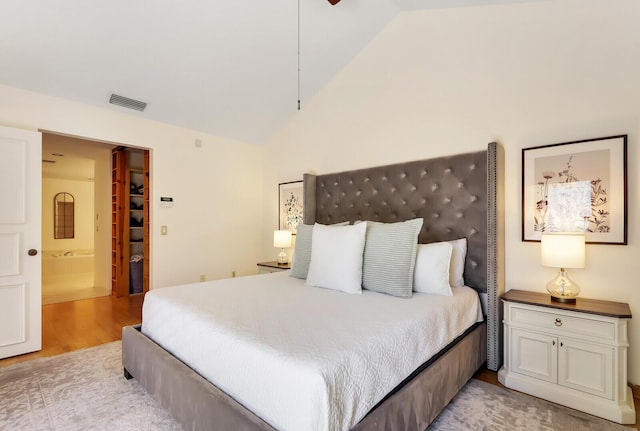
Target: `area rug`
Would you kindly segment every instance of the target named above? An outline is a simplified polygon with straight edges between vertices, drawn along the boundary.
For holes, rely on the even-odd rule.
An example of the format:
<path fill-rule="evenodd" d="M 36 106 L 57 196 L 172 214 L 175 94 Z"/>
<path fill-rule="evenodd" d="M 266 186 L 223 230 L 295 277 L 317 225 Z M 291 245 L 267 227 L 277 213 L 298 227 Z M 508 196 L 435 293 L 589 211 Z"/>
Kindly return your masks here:
<path fill-rule="evenodd" d="M 484 431 L 502 430 L 508 431 L 631 431 L 636 428 L 630 428 L 515 391 L 484 382 L 472 379 L 456 396 L 443 412 L 436 419 L 429 427 L 428 431 L 436 430 L 441 431 L 461 431 L 465 430 Z"/>
<path fill-rule="evenodd" d="M 0 430 L 41 431 L 49 430 L 62 431 L 88 431 L 181 430 L 168 413 L 146 393 L 142 387 L 134 380 L 127 381 L 123 376 L 121 357 L 121 342 L 117 341 L 92 348 L 80 350 L 56 356 L 38 359 L 0 369 Z"/>
<path fill-rule="evenodd" d="M 120 341 L 92 348 L 35 360 L 0 369 L 0 430 L 53 431 L 77 431 L 94 430 L 98 431 L 181 430 L 166 411 L 148 395 L 135 380 L 126 380 L 122 374 Z M 515 431 L 519 430 L 560 431 L 590 431 L 600 430 L 627 431 L 631 429 L 595 417 L 477 380 L 471 380 L 427 430 L 432 431 Z"/>

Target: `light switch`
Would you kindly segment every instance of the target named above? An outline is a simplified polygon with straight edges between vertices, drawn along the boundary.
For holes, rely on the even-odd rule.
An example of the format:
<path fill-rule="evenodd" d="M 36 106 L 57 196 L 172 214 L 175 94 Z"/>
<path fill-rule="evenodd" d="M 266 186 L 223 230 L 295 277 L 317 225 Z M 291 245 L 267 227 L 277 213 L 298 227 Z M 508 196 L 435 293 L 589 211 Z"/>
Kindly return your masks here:
<path fill-rule="evenodd" d="M 168 226 L 165 225 L 161 226 L 161 235 L 167 235 L 167 227 Z"/>
<path fill-rule="evenodd" d="M 172 208 L 173 206 L 173 198 L 171 197 L 161 197 L 160 200 L 160 208 Z"/>

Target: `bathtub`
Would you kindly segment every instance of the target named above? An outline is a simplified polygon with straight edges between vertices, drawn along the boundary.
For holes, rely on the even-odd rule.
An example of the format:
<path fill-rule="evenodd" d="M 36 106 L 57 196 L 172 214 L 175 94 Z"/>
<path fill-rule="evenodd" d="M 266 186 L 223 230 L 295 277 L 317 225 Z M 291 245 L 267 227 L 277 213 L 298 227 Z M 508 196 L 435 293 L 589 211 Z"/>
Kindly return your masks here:
<path fill-rule="evenodd" d="M 83 273 L 94 272 L 94 250 L 84 250 L 42 251 L 42 269 L 43 279 L 51 276 L 55 276 L 72 273 Z"/>

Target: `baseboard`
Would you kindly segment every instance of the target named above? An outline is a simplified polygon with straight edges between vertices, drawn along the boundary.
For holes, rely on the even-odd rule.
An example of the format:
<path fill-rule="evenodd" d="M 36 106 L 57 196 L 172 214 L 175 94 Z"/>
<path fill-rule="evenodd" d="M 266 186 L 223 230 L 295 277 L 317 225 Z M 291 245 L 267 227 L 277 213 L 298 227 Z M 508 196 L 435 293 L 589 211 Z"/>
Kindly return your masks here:
<path fill-rule="evenodd" d="M 638 385 L 630 384 L 631 390 L 632 388 L 633 397 L 636 399 L 640 399 L 640 385 Z"/>

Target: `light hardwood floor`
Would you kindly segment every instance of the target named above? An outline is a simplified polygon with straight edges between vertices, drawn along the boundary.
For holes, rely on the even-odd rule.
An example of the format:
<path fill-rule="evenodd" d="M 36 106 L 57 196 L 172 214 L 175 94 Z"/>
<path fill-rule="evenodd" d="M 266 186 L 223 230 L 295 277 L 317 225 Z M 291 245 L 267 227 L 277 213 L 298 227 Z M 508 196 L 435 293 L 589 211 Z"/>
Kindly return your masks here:
<path fill-rule="evenodd" d="M 143 295 L 134 295 L 127 297 L 117 298 L 110 296 L 46 305 L 42 306 L 42 350 L 27 354 L 0 360 L 0 368 L 41 357 L 56 355 L 62 353 L 94 346 L 121 339 L 122 326 L 141 323 L 141 315 Z"/>

